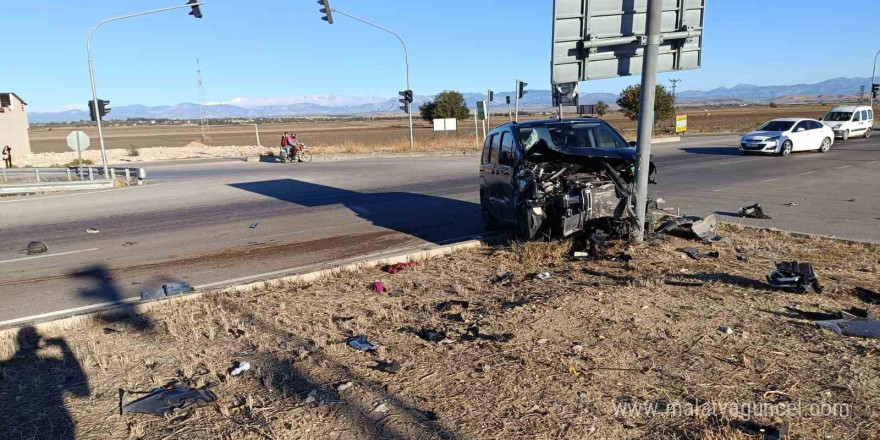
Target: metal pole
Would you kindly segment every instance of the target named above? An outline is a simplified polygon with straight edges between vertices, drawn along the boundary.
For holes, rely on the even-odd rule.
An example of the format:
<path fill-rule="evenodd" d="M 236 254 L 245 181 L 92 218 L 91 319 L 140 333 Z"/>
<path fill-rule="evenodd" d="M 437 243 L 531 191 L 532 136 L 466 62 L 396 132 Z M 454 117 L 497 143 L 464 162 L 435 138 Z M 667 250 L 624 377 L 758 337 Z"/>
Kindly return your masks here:
<path fill-rule="evenodd" d="M 878 57 L 880 57 L 880 51 L 879 49 L 876 55 L 875 55 L 872 74 L 871 88 L 872 86 L 871 94 L 870 107 L 873 109 L 874 96 L 873 87 L 876 81 L 876 68 Z M 872 128 L 873 126 L 873 120 L 872 122 Z"/>
<path fill-rule="evenodd" d="M 162 12 L 195 6 L 202 6 L 205 2 L 168 7 L 106 19 L 101 21 L 92 28 L 88 36 L 87 45 L 89 71 L 93 102 L 93 110 L 96 117 L 104 174 L 105 179 L 109 178 L 101 116 L 98 110 L 98 97 L 96 88 L 91 45 L 92 37 L 99 27 L 109 22 L 132 18 Z"/>
<path fill-rule="evenodd" d="M 509 117 L 510 121 L 513 121 L 513 118 L 512 109 L 509 103 L 509 101 L 507 105 L 508 107 Z"/>
<path fill-rule="evenodd" d="M 514 92 L 516 97 L 515 106 L 515 113 L 514 122 L 518 122 L 519 100 L 519 92 L 520 82 L 518 79 L 515 83 L 515 90 Z"/>
<path fill-rule="evenodd" d="M 259 132 L 258 124 L 254 124 L 255 128 L 256 138 L 257 142 L 257 146 L 261 148 L 261 144 Z"/>
<path fill-rule="evenodd" d="M 488 90 L 487 92 L 486 111 L 487 125 L 491 130 L 491 115 L 490 108 L 492 100 L 491 99 L 491 90 Z"/>
<path fill-rule="evenodd" d="M 478 147 L 481 145 L 479 139 L 478 117 L 478 111 L 475 107 L 474 113 L 475 131 L 475 141 Z"/>
<path fill-rule="evenodd" d="M 398 39 L 404 49 L 405 57 L 407 81 L 407 90 L 412 90 L 409 60 L 407 47 L 401 37 L 395 32 L 371 22 L 331 7 L 332 12 L 338 13 L 360 22 L 384 31 L 393 35 Z M 409 116 L 409 124 L 411 147 L 412 152 L 414 149 L 414 137 L 413 126 L 412 103 L 407 102 L 407 108 Z"/>
<path fill-rule="evenodd" d="M 637 145 L 638 157 L 635 186 L 636 220 L 636 226 L 633 236 L 634 241 L 641 243 L 644 239 L 644 235 L 647 204 L 647 190 L 650 166 L 651 146 L 653 127 L 657 69 L 659 49 L 661 39 L 660 35 L 662 11 L 662 0 L 648 0 L 648 4 L 646 45 L 644 51 L 642 78 L 640 94 L 640 104 Z"/>

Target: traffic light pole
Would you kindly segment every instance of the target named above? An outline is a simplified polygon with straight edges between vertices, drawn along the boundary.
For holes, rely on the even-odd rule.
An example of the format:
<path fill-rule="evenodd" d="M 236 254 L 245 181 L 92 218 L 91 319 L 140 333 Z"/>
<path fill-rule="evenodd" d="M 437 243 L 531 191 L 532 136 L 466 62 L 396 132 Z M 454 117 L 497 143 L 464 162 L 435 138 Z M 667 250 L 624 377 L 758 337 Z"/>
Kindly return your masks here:
<path fill-rule="evenodd" d="M 640 105 L 638 127 L 637 149 L 638 157 L 635 186 L 636 224 L 632 239 L 637 242 L 644 242 L 644 236 L 647 207 L 647 191 L 650 167 L 651 145 L 653 129 L 656 83 L 658 64 L 659 47 L 661 42 L 661 33 L 662 0 L 648 0 L 646 32 L 646 43 L 645 47 L 640 92 Z"/>
<path fill-rule="evenodd" d="M 874 84 L 876 84 L 876 68 L 878 57 L 880 57 L 880 51 L 879 49 L 876 55 L 875 55 L 872 74 L 871 89 L 872 87 L 871 94 L 871 98 L 870 103 L 871 109 L 873 109 L 874 97 Z M 873 126 L 873 122 L 872 120 L 872 124 Z"/>
<path fill-rule="evenodd" d="M 340 14 L 365 24 L 384 31 L 391 34 L 397 38 L 401 44 L 404 50 L 406 67 L 407 83 L 407 90 L 412 90 L 411 83 L 410 67 L 407 48 L 401 37 L 396 33 L 386 28 L 339 10 L 335 8 L 331 8 L 332 12 Z M 409 118 L 409 125 L 411 148 L 412 152 L 414 149 L 414 140 L 412 103 L 407 103 Z"/>
<path fill-rule="evenodd" d="M 105 145 L 103 136 L 102 121 L 99 109 L 98 97 L 96 87 L 93 63 L 91 44 L 92 38 L 95 32 L 103 25 L 110 22 L 178 9 L 189 8 L 202 5 L 206 2 L 197 2 L 199 3 L 188 4 L 163 8 L 132 14 L 105 19 L 96 24 L 91 30 L 88 36 L 87 45 L 89 73 L 93 100 L 92 104 L 94 113 L 96 117 L 104 174 L 105 180 L 110 178 L 106 155 Z"/>

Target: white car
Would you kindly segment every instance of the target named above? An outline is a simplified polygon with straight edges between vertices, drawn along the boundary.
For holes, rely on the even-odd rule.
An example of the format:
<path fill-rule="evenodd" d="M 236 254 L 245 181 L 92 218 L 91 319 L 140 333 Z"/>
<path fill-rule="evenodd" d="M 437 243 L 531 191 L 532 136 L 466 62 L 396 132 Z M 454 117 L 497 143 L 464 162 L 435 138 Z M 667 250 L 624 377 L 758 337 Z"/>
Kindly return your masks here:
<path fill-rule="evenodd" d="M 822 122 L 833 130 L 835 136 L 847 140 L 853 136 L 861 135 L 865 138 L 869 138 L 873 130 L 874 113 L 870 106 L 850 106 L 846 107 L 835 107 L 822 118 Z"/>
<path fill-rule="evenodd" d="M 818 151 L 822 153 L 827 152 L 833 144 L 835 136 L 832 129 L 813 119 L 787 118 L 771 120 L 756 130 L 743 136 L 740 143 L 740 151 L 744 154 L 755 153 L 787 155 L 796 151 Z"/>

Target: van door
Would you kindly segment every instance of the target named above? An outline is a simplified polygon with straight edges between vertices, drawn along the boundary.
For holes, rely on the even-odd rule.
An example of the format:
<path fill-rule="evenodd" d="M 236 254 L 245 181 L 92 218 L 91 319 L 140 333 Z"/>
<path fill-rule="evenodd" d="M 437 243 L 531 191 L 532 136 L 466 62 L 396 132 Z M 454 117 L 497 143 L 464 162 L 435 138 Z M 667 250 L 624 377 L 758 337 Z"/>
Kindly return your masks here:
<path fill-rule="evenodd" d="M 488 159 L 489 165 L 489 174 L 487 177 L 487 186 L 488 188 L 487 195 L 489 199 L 490 212 L 495 218 L 500 220 L 504 219 L 501 204 L 501 198 L 499 194 L 499 181 L 498 156 L 500 145 L 500 134 L 494 133 L 489 136 L 486 141 L 489 145 L 489 153 Z"/>
<path fill-rule="evenodd" d="M 850 131 L 851 136 L 861 133 L 864 129 L 863 122 L 862 111 L 856 110 L 853 114 L 852 123 Z"/>
<path fill-rule="evenodd" d="M 480 198 L 481 206 L 489 212 L 492 213 L 491 204 L 492 206 L 490 195 L 492 176 L 494 172 L 493 165 L 491 159 L 491 137 L 485 139 L 481 157 L 479 178 Z"/>
<path fill-rule="evenodd" d="M 498 163 L 496 177 L 498 184 L 498 196 L 501 209 L 500 218 L 511 221 L 515 221 L 515 206 L 514 206 L 516 186 L 513 175 L 518 159 L 513 132 L 505 130 L 500 133 L 500 151 L 498 155 Z"/>

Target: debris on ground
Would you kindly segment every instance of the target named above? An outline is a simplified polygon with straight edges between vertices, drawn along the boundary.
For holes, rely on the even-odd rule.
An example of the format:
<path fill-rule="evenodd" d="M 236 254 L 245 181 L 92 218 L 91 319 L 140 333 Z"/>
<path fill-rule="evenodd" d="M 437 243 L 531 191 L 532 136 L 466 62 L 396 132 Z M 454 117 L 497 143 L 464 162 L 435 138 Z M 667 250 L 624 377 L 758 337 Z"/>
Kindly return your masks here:
<path fill-rule="evenodd" d="M 129 247 L 134 246 L 138 244 L 138 242 L 127 241 L 122 244 L 123 247 Z"/>
<path fill-rule="evenodd" d="M 386 413 L 388 412 L 390 408 L 385 403 L 381 403 L 374 408 L 373 412 L 380 413 Z"/>
<path fill-rule="evenodd" d="M 89 234 L 98 234 L 100 231 L 96 228 L 89 228 L 85 231 Z"/>
<path fill-rule="evenodd" d="M 474 323 L 466 329 L 466 334 L 460 338 L 464 341 L 473 341 L 478 339 L 496 342 L 507 342 L 513 339 L 514 335 L 509 333 L 499 334 L 485 334 L 480 332 L 479 324 Z"/>
<path fill-rule="evenodd" d="M 396 374 L 401 370 L 401 366 L 398 362 L 391 360 L 393 361 L 378 361 L 376 365 L 370 368 L 376 369 L 375 370 L 391 374 Z"/>
<path fill-rule="evenodd" d="M 48 251 L 48 247 L 46 243 L 41 241 L 33 241 L 29 242 L 25 250 L 28 255 L 42 254 Z"/>
<path fill-rule="evenodd" d="M 336 391 L 339 392 L 345 391 L 353 386 L 353 382 L 349 381 L 336 385 Z"/>
<path fill-rule="evenodd" d="M 740 208 L 738 214 L 739 212 L 740 217 L 746 218 L 763 219 L 771 219 L 771 217 L 765 213 L 762 207 L 758 204 L 754 204 L 752 205 Z"/>
<path fill-rule="evenodd" d="M 728 240 L 720 236 L 716 233 L 718 224 L 717 219 L 714 214 L 705 217 L 693 216 L 685 216 L 669 219 L 654 231 L 658 234 L 671 234 L 681 236 L 687 238 L 696 238 L 706 242 L 724 242 Z"/>
<path fill-rule="evenodd" d="M 200 406 L 206 403 L 215 402 L 216 396 L 206 387 L 195 389 L 183 386 L 172 385 L 168 387 L 156 389 L 146 396 L 124 405 L 121 409 L 121 414 L 130 414 L 135 413 L 161 415 L 172 414 L 175 410 L 184 409 L 194 406 Z M 120 394 L 124 395 L 124 391 L 120 389 Z"/>
<path fill-rule="evenodd" d="M 230 369 L 229 374 L 233 376 L 237 376 L 242 374 L 247 371 L 251 368 L 251 364 L 245 361 L 237 362 L 234 368 Z"/>
<path fill-rule="evenodd" d="M 315 388 L 310 391 L 302 403 L 307 404 L 315 404 L 319 405 L 324 404 L 338 403 L 340 400 L 339 394 L 335 391 L 325 391 L 318 388 Z"/>
<path fill-rule="evenodd" d="M 795 293 L 822 293 L 823 289 L 819 283 L 812 264 L 801 262 L 794 261 L 790 262 L 777 263 L 776 268 L 767 278 L 768 283 L 775 288 Z"/>
<path fill-rule="evenodd" d="M 703 258 L 712 258 L 716 259 L 720 257 L 720 253 L 716 251 L 709 252 L 704 254 L 697 249 L 692 247 L 687 247 L 676 249 L 680 252 L 686 255 L 695 260 L 699 260 Z"/>
<path fill-rule="evenodd" d="M 458 307 L 465 309 L 469 308 L 469 302 L 462 300 L 447 300 L 449 301 L 444 301 L 440 303 L 435 307 L 438 312 L 446 312 Z"/>
<path fill-rule="evenodd" d="M 372 283 L 371 287 L 372 291 L 376 292 L 377 293 L 384 293 L 386 290 L 385 284 L 379 281 L 377 281 Z"/>
<path fill-rule="evenodd" d="M 174 283 L 170 283 L 163 285 L 163 289 L 166 295 L 169 296 L 176 295 L 191 291 L 194 289 L 186 282 L 178 282 Z"/>
<path fill-rule="evenodd" d="M 104 334 L 112 334 L 117 333 L 121 333 L 123 332 L 119 330 L 114 328 L 108 327 L 104 327 L 103 330 Z"/>
<path fill-rule="evenodd" d="M 362 351 L 374 351 L 377 347 L 373 344 L 369 342 L 366 335 L 356 335 L 358 336 L 351 337 L 346 340 L 346 343 L 351 347 L 357 350 Z"/>
<path fill-rule="evenodd" d="M 249 226 L 249 229 L 256 229 L 258 227 L 259 223 L 260 222 L 255 222 Z"/>
<path fill-rule="evenodd" d="M 728 326 L 722 326 L 717 329 L 721 332 L 730 335 L 728 334 L 733 334 L 734 332 L 732 328 Z"/>
<path fill-rule="evenodd" d="M 749 261 L 749 253 L 746 249 L 738 247 L 735 248 L 736 256 L 737 260 L 742 261 L 748 263 Z"/>
<path fill-rule="evenodd" d="M 513 276 L 511 272 L 507 272 L 494 277 L 491 281 L 492 284 L 500 284 L 511 279 L 512 279 Z"/>
<path fill-rule="evenodd" d="M 144 290 L 140 292 L 141 299 L 142 301 L 167 299 L 164 289 L 156 289 L 154 290 Z"/>
<path fill-rule="evenodd" d="M 399 263 L 383 266 L 382 270 L 390 274 L 395 274 L 403 271 L 413 266 L 417 266 L 417 262 L 409 262 L 405 263 Z"/>
<path fill-rule="evenodd" d="M 762 440 L 786 440 L 788 433 L 788 423 L 783 423 L 780 427 L 769 425 L 761 425 L 751 421 L 740 423 L 737 427 L 749 436 L 756 436 L 763 435 Z"/>
<path fill-rule="evenodd" d="M 623 283 L 631 283 L 635 280 L 632 276 L 626 275 L 619 275 L 587 268 L 582 268 L 583 272 L 591 275 L 605 277 Z"/>
<path fill-rule="evenodd" d="M 880 305 L 880 293 L 861 287 L 856 287 L 856 293 L 859 298 L 864 302 L 871 304 Z"/>
<path fill-rule="evenodd" d="M 416 333 L 422 339 L 429 342 L 440 342 L 446 339 L 446 332 L 440 331 L 433 329 L 429 329 L 423 328 Z"/>
<path fill-rule="evenodd" d="M 818 327 L 833 331 L 839 335 L 869 338 L 880 338 L 880 320 L 877 320 L 872 313 L 868 313 L 868 318 L 845 314 L 843 319 L 816 321 L 814 322 Z"/>
<path fill-rule="evenodd" d="M 234 327 L 228 329 L 228 333 L 234 337 L 236 340 L 245 334 L 245 331 L 241 329 Z"/>
<path fill-rule="evenodd" d="M 550 278 L 551 278 L 551 274 L 548 272 L 540 272 L 542 273 L 537 273 L 532 276 L 532 278 L 539 280 L 546 280 Z"/>

